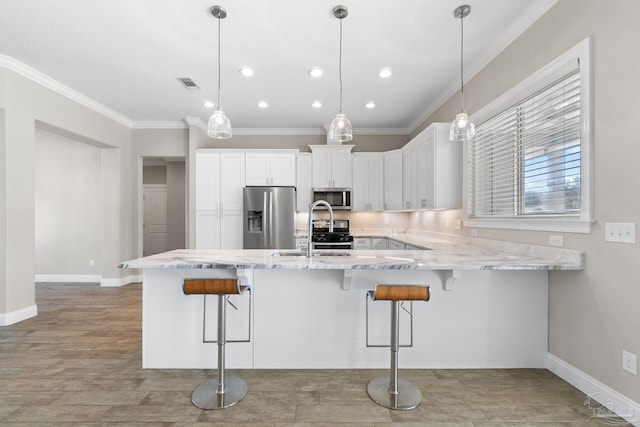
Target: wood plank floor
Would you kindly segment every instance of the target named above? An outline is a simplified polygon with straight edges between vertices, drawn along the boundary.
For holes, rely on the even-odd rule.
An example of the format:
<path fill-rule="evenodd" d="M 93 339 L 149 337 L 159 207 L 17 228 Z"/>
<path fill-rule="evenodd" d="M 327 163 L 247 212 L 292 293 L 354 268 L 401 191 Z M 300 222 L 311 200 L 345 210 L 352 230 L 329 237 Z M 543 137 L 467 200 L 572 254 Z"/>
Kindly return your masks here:
<path fill-rule="evenodd" d="M 193 406 L 190 400 L 191 391 L 203 381 L 214 376 L 216 371 L 194 370 L 141 370 L 141 287 L 138 283 L 115 289 L 86 285 L 39 284 L 35 289 L 39 316 L 10 326 L 0 328 L 0 426 L 207 426 L 310 427 L 471 426 L 604 426 L 601 422 L 589 419 L 595 412 L 584 404 L 586 396 L 548 371 L 531 369 L 501 370 L 402 370 L 400 376 L 415 383 L 423 392 L 424 402 L 415 411 L 390 411 L 375 404 L 367 397 L 366 386 L 369 380 L 388 373 L 381 370 L 245 370 L 228 372 L 245 378 L 249 387 L 249 394 L 234 407 L 216 411 L 203 411 Z"/>

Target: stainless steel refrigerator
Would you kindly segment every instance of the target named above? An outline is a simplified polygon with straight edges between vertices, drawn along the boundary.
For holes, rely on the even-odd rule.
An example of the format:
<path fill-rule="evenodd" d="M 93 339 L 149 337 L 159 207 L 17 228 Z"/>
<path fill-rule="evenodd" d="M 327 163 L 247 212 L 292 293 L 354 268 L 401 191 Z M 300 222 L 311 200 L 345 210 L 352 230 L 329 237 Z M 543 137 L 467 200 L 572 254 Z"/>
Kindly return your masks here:
<path fill-rule="evenodd" d="M 243 221 L 243 248 L 248 249 L 295 249 L 295 225 L 296 191 L 295 187 L 282 187 L 250 186 L 244 188 L 243 202 L 244 206 Z"/>

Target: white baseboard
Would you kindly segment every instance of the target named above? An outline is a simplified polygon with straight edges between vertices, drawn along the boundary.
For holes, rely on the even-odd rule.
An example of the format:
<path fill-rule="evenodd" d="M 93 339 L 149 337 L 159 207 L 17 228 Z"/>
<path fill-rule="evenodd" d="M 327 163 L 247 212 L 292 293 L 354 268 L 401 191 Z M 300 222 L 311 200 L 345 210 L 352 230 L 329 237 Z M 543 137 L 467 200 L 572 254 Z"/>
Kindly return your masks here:
<path fill-rule="evenodd" d="M 640 404 L 632 400 L 559 358 L 549 353 L 547 355 L 547 367 L 550 371 L 580 390 L 590 399 L 585 400 L 585 405 L 589 405 L 593 412 L 593 419 L 602 421 L 610 425 L 612 420 L 606 420 L 608 411 L 614 412 L 634 426 L 640 426 Z M 590 403 L 589 400 L 598 402 Z"/>
<path fill-rule="evenodd" d="M 70 274 L 35 274 L 35 281 L 38 283 L 42 282 L 49 283 L 100 283 L 102 279 L 102 275 L 92 275 Z"/>
<path fill-rule="evenodd" d="M 104 287 L 117 287 L 141 281 L 141 275 L 132 275 L 121 278 L 105 278 L 100 275 L 68 275 L 46 274 L 40 274 L 35 276 L 35 281 L 38 283 L 70 283 L 87 284 L 85 283 L 99 284 Z"/>
<path fill-rule="evenodd" d="M 141 275 L 131 275 L 121 278 L 103 278 L 100 282 L 102 287 L 118 287 L 126 285 L 132 283 L 141 282 Z"/>
<path fill-rule="evenodd" d="M 12 312 L 6 313 L 0 313 L 0 326 L 8 326 L 30 318 L 37 316 L 37 305 L 32 305 Z"/>

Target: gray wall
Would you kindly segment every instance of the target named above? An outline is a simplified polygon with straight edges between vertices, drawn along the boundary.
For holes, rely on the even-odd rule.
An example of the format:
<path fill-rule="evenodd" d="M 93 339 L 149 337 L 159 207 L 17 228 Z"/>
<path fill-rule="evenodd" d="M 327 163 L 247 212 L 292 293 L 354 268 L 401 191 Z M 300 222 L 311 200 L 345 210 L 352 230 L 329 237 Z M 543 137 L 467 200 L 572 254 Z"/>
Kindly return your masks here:
<path fill-rule="evenodd" d="M 638 77 L 640 73 L 640 56 L 635 53 L 640 34 L 637 18 L 640 14 L 640 3 L 636 0 L 621 0 L 614 2 L 602 0 L 561 0 L 552 9 L 465 85 L 465 101 L 468 112 L 476 111 L 550 61 L 588 36 L 592 37 L 594 131 L 593 136 L 594 213 L 595 219 L 591 234 L 564 233 L 565 247 L 585 251 L 587 268 L 581 272 L 550 272 L 549 347 L 551 353 L 635 401 L 640 403 L 640 378 L 621 370 L 622 349 L 640 355 L 640 287 L 638 283 L 637 263 L 640 259 L 640 245 L 604 242 L 604 222 L 640 222 L 640 199 L 637 194 L 640 123 L 640 97 L 638 93 Z M 478 229 L 480 237 L 547 245 L 550 233 L 489 229 Z M 412 215 L 412 225 L 420 225 L 425 222 L 439 231 L 456 232 L 447 226 L 449 220 L 463 216 L 461 210 Z M 429 118 L 415 133 L 432 122 L 449 121 L 455 116 L 459 100 L 454 96 Z"/>

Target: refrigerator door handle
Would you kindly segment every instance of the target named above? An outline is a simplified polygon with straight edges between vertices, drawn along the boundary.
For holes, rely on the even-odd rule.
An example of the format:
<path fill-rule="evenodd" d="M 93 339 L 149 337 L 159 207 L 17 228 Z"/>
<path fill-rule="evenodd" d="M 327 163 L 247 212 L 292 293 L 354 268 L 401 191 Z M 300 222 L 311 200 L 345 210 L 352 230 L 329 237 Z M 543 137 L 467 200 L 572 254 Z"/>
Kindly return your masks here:
<path fill-rule="evenodd" d="M 263 236 L 264 248 L 268 248 L 268 244 L 267 223 L 267 192 L 263 192 L 263 207 L 262 224 Z"/>
<path fill-rule="evenodd" d="M 273 219 L 273 190 L 269 190 L 269 225 L 268 230 L 269 228 L 269 245 L 270 249 L 273 243 L 273 230 L 274 226 Z"/>

